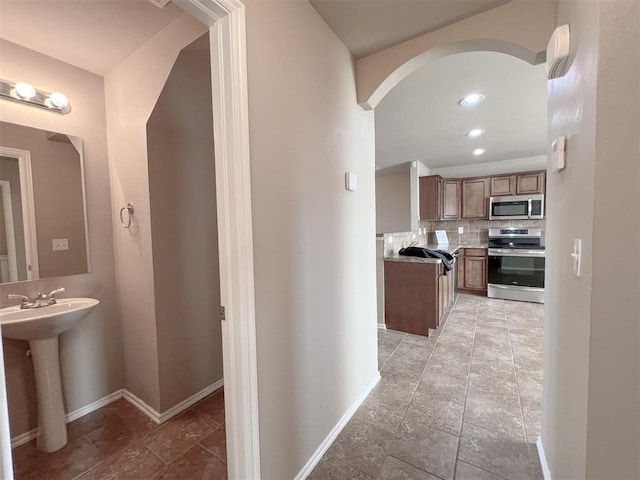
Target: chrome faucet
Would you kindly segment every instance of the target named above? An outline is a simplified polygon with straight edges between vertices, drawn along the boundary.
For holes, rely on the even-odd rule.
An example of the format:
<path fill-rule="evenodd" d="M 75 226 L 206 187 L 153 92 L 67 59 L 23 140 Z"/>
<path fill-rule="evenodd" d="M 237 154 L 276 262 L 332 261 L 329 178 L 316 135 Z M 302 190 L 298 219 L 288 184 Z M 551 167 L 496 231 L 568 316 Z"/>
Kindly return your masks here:
<path fill-rule="evenodd" d="M 21 300 L 20 308 L 25 309 L 38 308 L 56 304 L 57 303 L 55 297 L 56 294 L 65 291 L 65 288 L 59 288 L 52 291 L 48 294 L 38 293 L 34 299 L 30 299 L 29 297 L 23 295 L 9 294 L 7 299 L 17 299 Z"/>

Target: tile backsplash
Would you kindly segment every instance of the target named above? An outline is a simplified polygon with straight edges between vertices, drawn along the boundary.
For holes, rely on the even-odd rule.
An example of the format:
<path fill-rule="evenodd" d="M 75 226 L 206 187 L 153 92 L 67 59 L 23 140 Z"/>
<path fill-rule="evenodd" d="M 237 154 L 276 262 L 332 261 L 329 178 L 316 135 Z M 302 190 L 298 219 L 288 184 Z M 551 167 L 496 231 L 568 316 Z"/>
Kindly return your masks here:
<path fill-rule="evenodd" d="M 450 243 L 465 244 L 484 244 L 488 243 L 488 232 L 489 228 L 517 228 L 521 227 L 538 228 L 542 229 L 542 241 L 544 244 L 545 220 L 469 220 L 443 220 L 439 221 L 420 221 L 421 232 L 426 232 L 427 243 L 436 243 L 435 230 L 445 230 Z M 463 228 L 463 233 L 459 234 L 458 230 L 459 226 Z"/>
<path fill-rule="evenodd" d="M 517 228 L 521 227 L 538 228 L 542 229 L 542 243 L 545 243 L 545 220 L 517 220 L 505 221 L 473 220 L 442 220 L 440 221 L 420 221 L 420 232 L 400 232 L 384 234 L 384 256 L 395 254 L 401 249 L 413 243 L 417 245 L 437 244 L 435 230 L 445 230 L 450 244 L 477 245 L 488 243 L 488 228 Z M 463 234 L 458 233 L 458 227 L 463 227 Z"/>

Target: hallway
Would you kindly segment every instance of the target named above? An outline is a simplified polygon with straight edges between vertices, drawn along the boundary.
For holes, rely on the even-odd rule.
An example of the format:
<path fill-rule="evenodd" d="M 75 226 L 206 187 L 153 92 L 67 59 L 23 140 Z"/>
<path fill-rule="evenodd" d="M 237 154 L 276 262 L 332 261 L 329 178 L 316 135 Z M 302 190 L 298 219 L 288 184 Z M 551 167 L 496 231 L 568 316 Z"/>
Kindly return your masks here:
<path fill-rule="evenodd" d="M 334 442 L 309 478 L 314 479 L 378 479 L 541 480 L 542 474 L 535 443 L 539 435 L 542 397 L 542 336 L 544 305 L 505 301 L 461 294 L 445 324 L 428 338 L 387 330 L 379 330 L 379 363 L 382 379 Z"/>

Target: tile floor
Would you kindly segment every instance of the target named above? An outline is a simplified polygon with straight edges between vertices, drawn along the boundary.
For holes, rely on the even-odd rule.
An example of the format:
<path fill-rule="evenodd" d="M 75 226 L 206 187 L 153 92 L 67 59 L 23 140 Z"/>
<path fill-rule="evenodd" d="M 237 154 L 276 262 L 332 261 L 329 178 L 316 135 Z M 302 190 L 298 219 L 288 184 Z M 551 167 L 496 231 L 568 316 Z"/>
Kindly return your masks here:
<path fill-rule="evenodd" d="M 209 479 L 222 480 L 227 478 L 224 418 L 224 394 L 222 389 L 213 393 L 191 408 L 161 426 L 157 425 L 123 398 L 68 424 L 69 443 L 59 451 L 49 454 L 38 451 L 34 442 L 13 449 L 16 480 L 134 480 Z"/>
<path fill-rule="evenodd" d="M 482 480 L 540 480 L 542 475 L 535 445 L 540 430 L 542 388 L 542 335 L 543 305 L 460 295 L 444 325 L 428 338 L 389 330 L 379 332 L 379 362 L 382 378 L 308 478 L 345 480 L 349 479 Z"/>

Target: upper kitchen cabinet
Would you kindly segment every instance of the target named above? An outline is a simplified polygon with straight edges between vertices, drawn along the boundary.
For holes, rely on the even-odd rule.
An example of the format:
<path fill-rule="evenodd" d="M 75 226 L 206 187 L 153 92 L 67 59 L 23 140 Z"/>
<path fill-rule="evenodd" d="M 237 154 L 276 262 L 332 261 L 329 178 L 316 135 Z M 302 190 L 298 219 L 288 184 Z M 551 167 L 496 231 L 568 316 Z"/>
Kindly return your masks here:
<path fill-rule="evenodd" d="M 541 194 L 545 193 L 545 186 L 546 172 L 542 171 L 538 172 L 525 174 L 518 174 L 516 177 L 516 195 L 535 194 Z"/>
<path fill-rule="evenodd" d="M 460 180 L 443 179 L 441 182 L 442 187 L 442 219 L 460 219 L 461 201 L 461 184 Z"/>
<path fill-rule="evenodd" d="M 511 176 L 491 177 L 490 182 L 490 196 L 504 196 L 515 195 L 516 189 L 516 175 L 509 175 Z"/>
<path fill-rule="evenodd" d="M 419 210 L 420 220 L 439 220 L 442 211 L 441 200 L 441 177 L 435 175 L 433 176 L 424 176 L 419 178 Z"/>
<path fill-rule="evenodd" d="M 461 217 L 464 219 L 477 219 L 488 218 L 488 211 L 487 200 L 489 196 L 489 184 L 488 179 L 484 178 L 478 179 L 462 179 L 461 182 L 462 213 Z"/>

